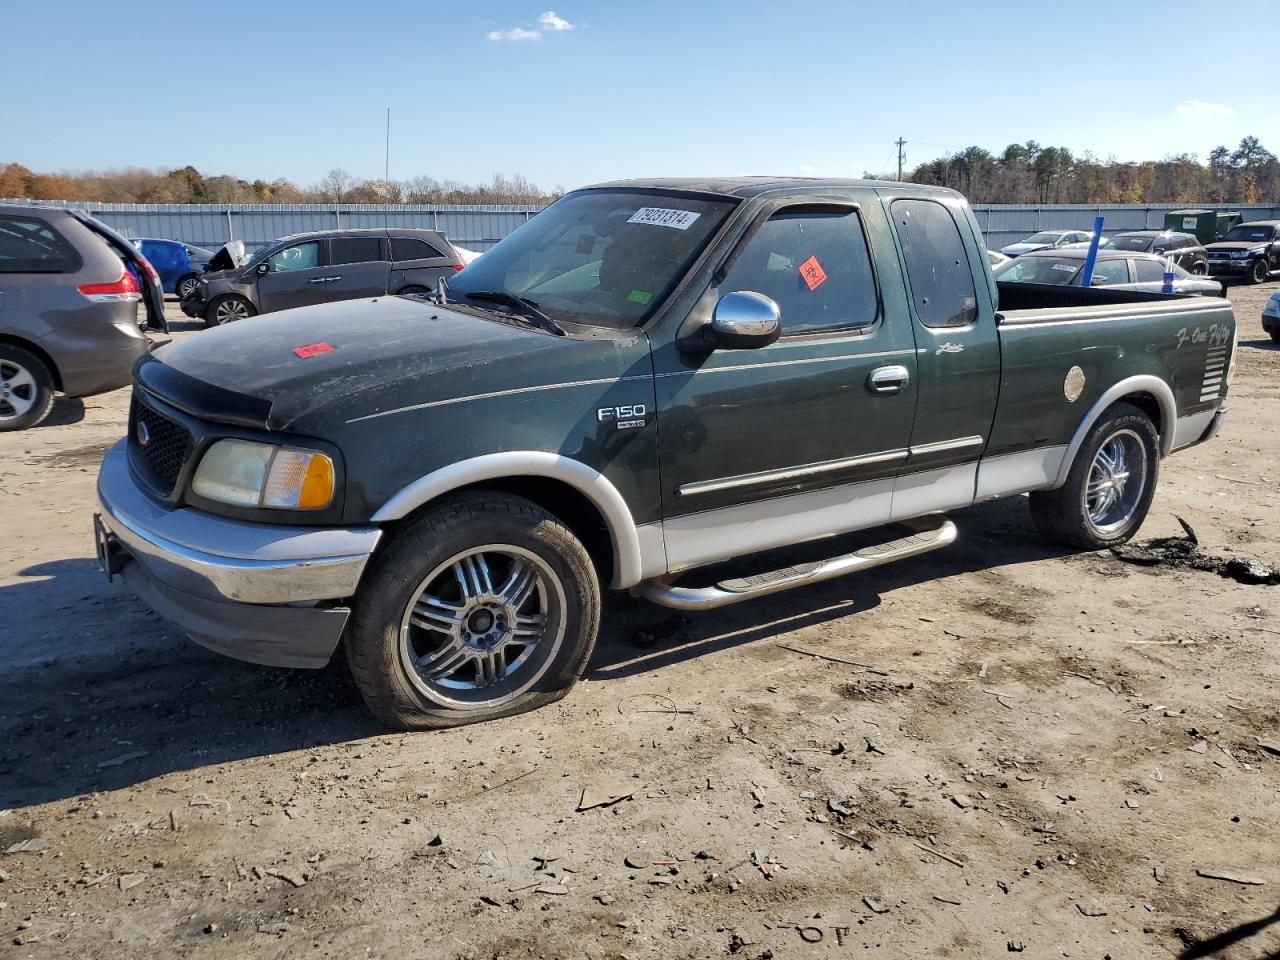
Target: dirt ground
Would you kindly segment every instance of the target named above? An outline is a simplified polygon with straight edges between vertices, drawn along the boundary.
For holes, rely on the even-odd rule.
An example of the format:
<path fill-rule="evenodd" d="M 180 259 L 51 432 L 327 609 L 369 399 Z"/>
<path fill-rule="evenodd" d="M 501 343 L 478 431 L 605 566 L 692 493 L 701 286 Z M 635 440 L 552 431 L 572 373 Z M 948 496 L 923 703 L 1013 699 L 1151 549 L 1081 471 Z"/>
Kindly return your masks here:
<path fill-rule="evenodd" d="M 59 406 L 52 425 L 0 439 L 0 956 L 21 957 L 740 958 L 1041 958 L 1278 957 L 1280 938 L 1280 591 L 1194 570 L 1126 565 L 1107 553 L 1070 555 L 1043 544 L 1018 499 L 961 511 L 956 546 L 888 569 L 707 614 L 682 616 L 620 596 L 608 600 L 600 645 L 587 679 L 563 702 L 531 715 L 445 733 L 387 734 L 373 723 L 338 671 L 277 671 L 223 659 L 188 642 L 97 571 L 89 533 L 97 461 L 126 426 L 127 390 Z M 1231 288 L 1241 328 L 1240 367 L 1221 437 L 1164 462 L 1157 500 L 1139 538 L 1177 535 L 1185 517 L 1210 553 L 1280 563 L 1280 357 L 1258 322 L 1271 285 Z"/>

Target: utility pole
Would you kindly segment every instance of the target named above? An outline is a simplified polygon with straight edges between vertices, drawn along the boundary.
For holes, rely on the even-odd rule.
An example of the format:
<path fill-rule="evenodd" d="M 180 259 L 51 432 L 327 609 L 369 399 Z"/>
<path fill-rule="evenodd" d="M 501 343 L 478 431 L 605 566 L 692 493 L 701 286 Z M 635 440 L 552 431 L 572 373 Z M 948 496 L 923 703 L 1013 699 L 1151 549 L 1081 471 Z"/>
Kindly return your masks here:
<path fill-rule="evenodd" d="M 389 183 L 389 153 L 390 133 L 391 109 L 388 105 L 386 116 L 386 142 L 384 168 L 384 189 L 386 184 Z"/>
<path fill-rule="evenodd" d="M 904 153 L 903 149 L 906 141 L 901 137 L 895 142 L 898 149 L 897 160 L 897 180 L 902 182 L 903 176 Z"/>

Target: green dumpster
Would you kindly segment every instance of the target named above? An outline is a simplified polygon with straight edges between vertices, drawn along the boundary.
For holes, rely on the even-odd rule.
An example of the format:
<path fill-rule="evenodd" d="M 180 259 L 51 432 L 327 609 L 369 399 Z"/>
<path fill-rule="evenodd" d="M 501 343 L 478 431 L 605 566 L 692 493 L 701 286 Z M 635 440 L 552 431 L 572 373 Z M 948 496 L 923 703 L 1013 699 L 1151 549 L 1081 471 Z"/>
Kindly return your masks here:
<path fill-rule="evenodd" d="M 1242 220 L 1241 213 L 1200 209 L 1189 209 L 1166 212 L 1164 219 L 1163 229 L 1170 231 L 1192 233 L 1204 244 L 1211 243 L 1221 238 L 1234 226 Z"/>

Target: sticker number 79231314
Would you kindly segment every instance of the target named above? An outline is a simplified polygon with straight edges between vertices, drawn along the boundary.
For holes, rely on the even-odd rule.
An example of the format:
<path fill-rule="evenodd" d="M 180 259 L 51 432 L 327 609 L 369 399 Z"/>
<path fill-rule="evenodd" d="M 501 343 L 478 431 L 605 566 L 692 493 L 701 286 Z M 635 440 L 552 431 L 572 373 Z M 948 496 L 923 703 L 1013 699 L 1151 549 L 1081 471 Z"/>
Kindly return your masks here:
<path fill-rule="evenodd" d="M 667 227 L 685 231 L 700 217 L 700 213 L 676 209 L 664 208 L 643 207 L 638 210 L 628 219 L 627 223 L 634 223 Z"/>

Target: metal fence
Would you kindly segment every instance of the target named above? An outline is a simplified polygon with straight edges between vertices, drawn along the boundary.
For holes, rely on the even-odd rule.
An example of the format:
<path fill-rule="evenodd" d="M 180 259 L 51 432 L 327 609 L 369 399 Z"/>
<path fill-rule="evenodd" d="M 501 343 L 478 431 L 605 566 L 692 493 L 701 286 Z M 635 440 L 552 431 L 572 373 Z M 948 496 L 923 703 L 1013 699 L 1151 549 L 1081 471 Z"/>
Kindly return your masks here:
<path fill-rule="evenodd" d="M 426 228 L 443 231 L 455 244 L 478 251 L 488 249 L 540 210 L 538 205 L 471 206 L 342 204 L 237 204 L 217 205 L 84 203 L 57 203 L 86 210 L 127 236 L 175 239 L 198 246 L 216 248 L 230 239 L 241 239 L 250 250 L 287 234 L 334 228 L 390 227 Z M 1104 215 L 1106 231 L 1161 228 L 1166 211 L 1191 208 L 1240 211 L 1245 220 L 1280 219 L 1280 205 L 1186 204 L 1088 205 L 1036 205 L 978 204 L 973 207 L 989 248 L 996 249 L 1043 229 L 1091 229 L 1096 215 Z"/>

